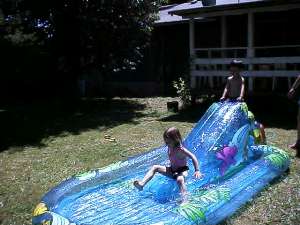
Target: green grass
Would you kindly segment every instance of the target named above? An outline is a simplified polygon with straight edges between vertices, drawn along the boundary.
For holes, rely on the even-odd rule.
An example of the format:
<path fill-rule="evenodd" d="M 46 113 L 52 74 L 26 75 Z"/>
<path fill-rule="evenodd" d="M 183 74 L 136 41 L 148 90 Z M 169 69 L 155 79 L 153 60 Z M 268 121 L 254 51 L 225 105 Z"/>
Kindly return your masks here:
<path fill-rule="evenodd" d="M 288 149 L 288 144 L 292 143 L 296 136 L 296 130 L 287 130 L 275 128 L 269 128 L 266 133 L 268 140 L 268 144 L 270 144 L 281 148 L 288 152 L 291 158 L 291 162 L 290 171 L 279 179 L 275 181 L 256 196 L 253 200 L 249 202 L 238 211 L 229 219 L 224 224 L 231 225 L 229 224 L 240 225 L 245 224 L 249 225 L 266 224 L 279 224 L 296 225 L 300 224 L 300 160 L 295 157 L 295 152 Z"/>
<path fill-rule="evenodd" d="M 43 117 L 30 117 L 30 121 L 34 121 L 32 128 L 29 122 L 21 127 L 15 126 L 15 132 L 30 138 L 26 138 L 19 142 L 12 142 L 0 152 L 0 176 L 1 180 L 0 193 L 0 224 L 7 225 L 16 225 L 31 224 L 31 215 L 34 208 L 39 201 L 43 194 L 69 176 L 95 168 L 103 167 L 117 161 L 161 145 L 162 141 L 162 133 L 168 126 L 177 126 L 184 135 L 188 133 L 206 107 L 199 106 L 182 114 L 167 113 L 166 108 L 166 102 L 171 98 L 147 98 L 143 99 L 115 99 L 109 107 L 100 100 L 93 102 L 93 106 L 87 110 L 74 111 L 70 114 L 54 116 L 44 122 Z M 288 150 L 292 160 L 290 173 L 268 187 L 255 198 L 227 220 L 224 224 L 300 224 L 300 160 L 295 159 L 294 152 Z M 296 134 L 294 129 L 270 128 L 267 131 L 268 142 L 286 150 L 287 145 L 293 141 Z"/>

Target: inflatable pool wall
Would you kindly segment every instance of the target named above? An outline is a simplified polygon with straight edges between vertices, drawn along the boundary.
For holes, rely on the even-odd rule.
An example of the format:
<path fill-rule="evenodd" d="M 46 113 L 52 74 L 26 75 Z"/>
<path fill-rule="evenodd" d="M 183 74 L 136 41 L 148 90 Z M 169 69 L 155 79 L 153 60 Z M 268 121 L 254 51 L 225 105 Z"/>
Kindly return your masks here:
<path fill-rule="evenodd" d="M 178 205 L 178 188 L 175 181 L 160 175 L 155 176 L 141 192 L 137 191 L 132 184 L 134 180 L 141 179 L 150 167 L 155 164 L 168 164 L 168 159 L 166 146 L 161 147 L 117 163 L 104 168 L 76 175 L 64 181 L 44 195 L 34 211 L 32 222 L 35 225 L 91 225 L 116 224 L 121 225 L 136 224 L 155 225 L 216 224 L 232 214 L 261 190 L 272 180 L 282 174 L 289 167 L 289 156 L 283 150 L 266 145 L 260 145 L 256 138 L 258 130 L 254 131 L 255 127 L 253 114 L 249 112 L 245 103 L 229 102 L 214 103 L 207 111 L 184 140 L 184 145 L 195 154 L 200 163 L 201 170 L 205 175 L 203 179 L 194 179 L 192 162 L 189 162 L 190 171 L 186 181 L 189 194 L 189 202 Z"/>

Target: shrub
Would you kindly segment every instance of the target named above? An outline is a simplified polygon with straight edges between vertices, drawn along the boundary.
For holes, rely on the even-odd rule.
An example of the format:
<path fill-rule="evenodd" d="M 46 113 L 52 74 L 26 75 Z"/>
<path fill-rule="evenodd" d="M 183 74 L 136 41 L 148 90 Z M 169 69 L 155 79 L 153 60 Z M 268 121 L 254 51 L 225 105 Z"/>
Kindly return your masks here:
<path fill-rule="evenodd" d="M 173 81 L 173 87 L 175 88 L 178 95 L 183 105 L 183 107 L 190 105 L 191 101 L 191 92 L 189 87 L 186 81 L 181 77 L 180 77 L 178 81 Z"/>

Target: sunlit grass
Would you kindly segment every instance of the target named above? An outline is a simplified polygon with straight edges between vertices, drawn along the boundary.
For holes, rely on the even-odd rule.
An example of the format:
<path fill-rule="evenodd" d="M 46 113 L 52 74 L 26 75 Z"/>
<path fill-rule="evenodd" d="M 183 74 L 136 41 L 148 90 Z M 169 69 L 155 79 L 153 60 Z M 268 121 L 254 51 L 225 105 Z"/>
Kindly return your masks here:
<path fill-rule="evenodd" d="M 125 122 L 108 127 L 100 126 L 83 130 L 75 134 L 67 131 L 44 138 L 39 146 L 24 146 L 12 147 L 0 153 L 0 176 L 1 180 L 0 193 L 0 224 L 7 225 L 16 225 L 31 224 L 31 215 L 34 208 L 39 201 L 43 194 L 69 176 L 95 168 L 103 167 L 117 161 L 161 145 L 162 141 L 162 133 L 166 127 L 177 126 L 184 135 L 190 131 L 196 120 L 184 120 L 190 116 L 184 116 L 183 119 L 166 120 L 161 119 L 175 115 L 166 111 L 166 102 L 171 99 L 165 98 L 149 98 L 145 99 L 130 99 L 146 106 L 134 113 L 139 113 L 139 117 L 134 118 L 129 122 Z M 291 166 L 289 175 L 268 187 L 256 198 L 241 209 L 231 218 L 227 220 L 227 224 L 242 225 L 247 224 L 300 224 L 300 161 L 294 158 L 294 152 L 287 150 L 292 158 Z M 296 135 L 295 130 L 288 130 L 274 128 L 266 130 L 270 143 L 286 150 L 288 145 Z M 115 112 L 116 117 L 121 116 Z"/>

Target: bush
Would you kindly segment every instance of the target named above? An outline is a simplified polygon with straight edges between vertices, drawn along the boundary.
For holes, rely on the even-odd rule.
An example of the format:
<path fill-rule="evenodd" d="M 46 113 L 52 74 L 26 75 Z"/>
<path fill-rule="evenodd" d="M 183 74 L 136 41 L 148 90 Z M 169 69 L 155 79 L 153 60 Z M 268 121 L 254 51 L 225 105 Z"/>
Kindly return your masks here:
<path fill-rule="evenodd" d="M 178 81 L 174 81 L 173 83 L 173 87 L 175 88 L 178 95 L 183 105 L 183 107 L 190 105 L 191 101 L 191 92 L 189 87 L 186 81 L 181 77 L 180 77 Z"/>

